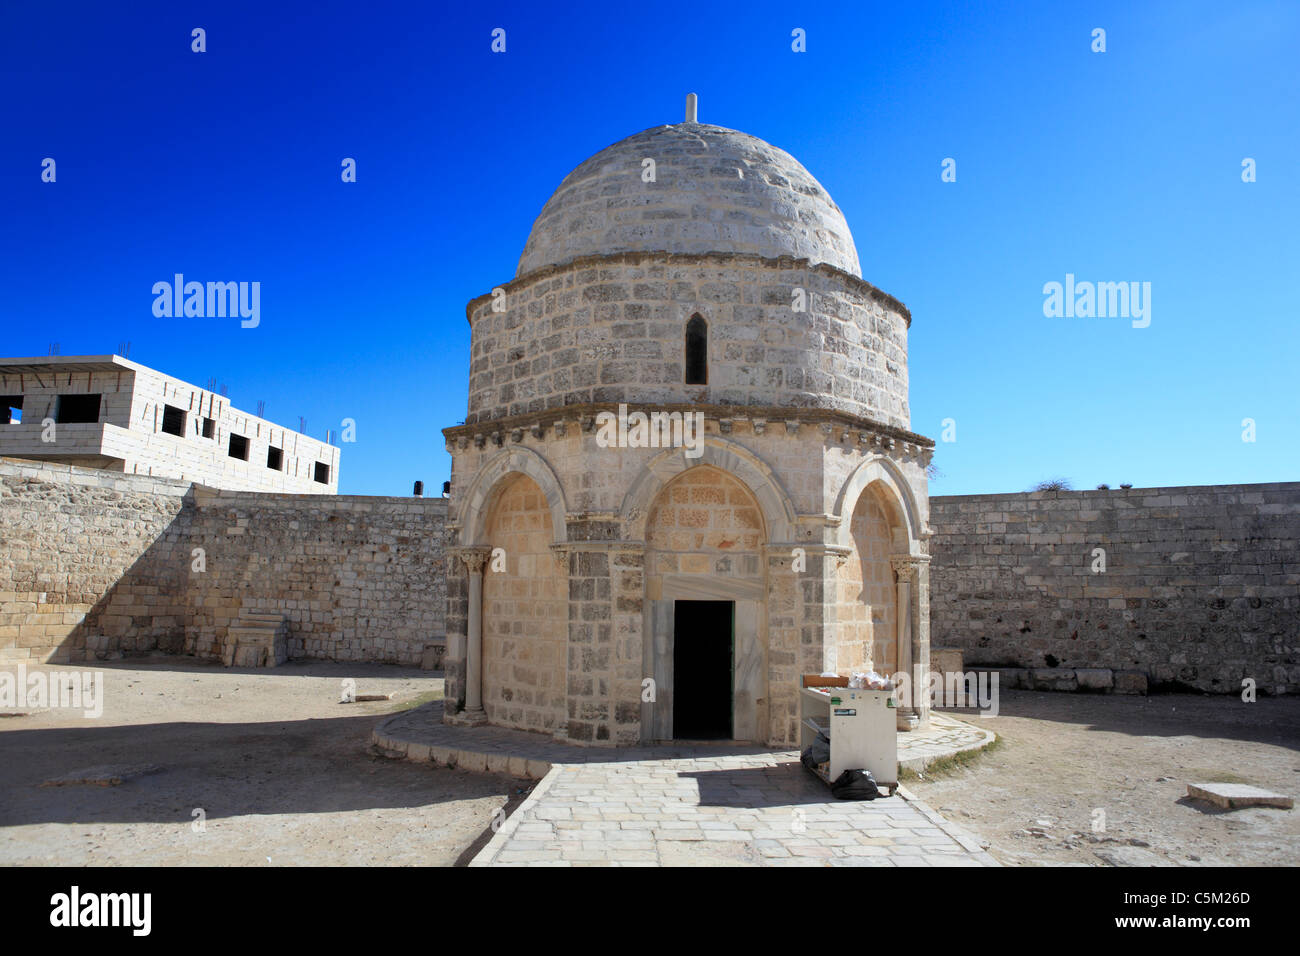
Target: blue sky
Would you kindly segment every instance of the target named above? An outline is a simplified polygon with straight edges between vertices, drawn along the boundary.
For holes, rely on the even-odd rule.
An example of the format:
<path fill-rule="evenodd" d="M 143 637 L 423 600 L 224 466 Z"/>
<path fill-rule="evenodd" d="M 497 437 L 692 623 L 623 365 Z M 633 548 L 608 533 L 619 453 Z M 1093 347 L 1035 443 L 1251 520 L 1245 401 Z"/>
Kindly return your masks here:
<path fill-rule="evenodd" d="M 132 359 L 198 384 L 225 382 L 233 404 L 291 426 L 302 416 L 314 436 L 354 418 L 357 442 L 343 445 L 341 492 L 408 495 L 414 478 L 436 490 L 450 471 L 440 430 L 465 418 L 469 339 L 464 303 L 511 278 L 532 221 L 563 176 L 596 150 L 646 127 L 681 121 L 685 92 L 700 94 L 700 120 L 747 131 L 790 151 L 830 190 L 853 230 L 865 278 L 909 305 L 912 429 L 939 440 L 950 417 L 957 441 L 937 445 L 935 494 L 1020 491 L 1043 478 L 1065 476 L 1078 488 L 1296 480 L 1300 471 L 1296 357 L 1300 239 L 1300 72 L 1295 67 L 1300 3 L 860 4 L 846 10 L 785 4 L 689 4 L 540 6 L 415 3 L 212 4 L 10 4 L 0 15 L 1 355 L 103 354 L 130 340 Z M 244 330 L 236 319 L 155 319 L 151 286 L 179 271 L 191 279 L 261 281 L 261 325 Z M 1080 280 L 1151 282 L 1151 326 L 1137 330 L 1124 318 L 1045 318 L 1042 286 L 1070 273 Z M 342 158 L 357 159 L 358 182 L 340 182 Z M 207 30 L 207 53 L 191 53 L 191 28 Z M 506 28 L 507 53 L 490 52 L 492 28 Z M 57 182 L 41 183 L 43 158 L 57 160 Z M 806 30 L 807 53 L 790 51 L 792 29 Z M 957 160 L 957 182 L 940 181 L 944 158 Z M 1257 182 L 1241 182 L 1243 158 L 1256 160 Z M 1106 53 L 1090 51 L 1096 27 L 1106 29 Z M 1256 421 L 1256 442 L 1242 442 L 1242 419 Z"/>

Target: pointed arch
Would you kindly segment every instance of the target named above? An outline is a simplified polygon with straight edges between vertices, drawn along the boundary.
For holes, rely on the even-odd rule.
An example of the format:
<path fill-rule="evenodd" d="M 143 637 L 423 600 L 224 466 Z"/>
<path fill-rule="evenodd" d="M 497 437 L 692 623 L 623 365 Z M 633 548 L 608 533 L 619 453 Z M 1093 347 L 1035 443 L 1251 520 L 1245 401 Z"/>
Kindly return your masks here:
<path fill-rule="evenodd" d="M 541 455 L 527 447 L 516 447 L 500 453 L 479 470 L 468 490 L 458 515 L 460 527 L 460 545 L 466 547 L 481 544 L 486 540 L 487 524 L 492 499 L 498 490 L 503 479 L 514 473 L 524 474 L 536 483 L 545 496 L 550 515 L 554 543 L 562 543 L 567 540 L 567 510 L 562 487 L 554 471 Z"/>
<path fill-rule="evenodd" d="M 715 436 L 705 438 L 701 456 L 688 459 L 685 447 L 668 449 L 648 463 L 632 484 L 624 498 L 620 511 L 627 534 L 632 540 L 644 540 L 649 511 L 665 484 L 688 469 L 701 465 L 711 465 L 739 479 L 757 499 L 762 512 L 770 543 L 783 543 L 795 540 L 796 514 L 792 501 L 773 470 L 755 454 L 737 443 Z"/>
<path fill-rule="evenodd" d="M 910 554 L 920 554 L 920 541 L 924 531 L 923 516 L 910 484 L 894 462 L 881 455 L 860 463 L 843 483 L 836 499 L 833 514 L 839 521 L 837 532 L 837 544 L 847 548 L 852 546 L 851 519 L 860 497 L 868 487 L 877 484 L 882 492 L 881 499 L 892 513 L 895 523 L 904 533 L 907 540 L 897 542 L 900 551 Z"/>

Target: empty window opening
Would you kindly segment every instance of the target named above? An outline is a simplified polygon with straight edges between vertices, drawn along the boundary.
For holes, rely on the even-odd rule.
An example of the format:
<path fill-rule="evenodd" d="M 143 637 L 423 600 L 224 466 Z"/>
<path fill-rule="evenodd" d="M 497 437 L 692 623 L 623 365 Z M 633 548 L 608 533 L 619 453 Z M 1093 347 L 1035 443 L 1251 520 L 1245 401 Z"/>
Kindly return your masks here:
<path fill-rule="evenodd" d="M 268 447 L 267 467 L 277 471 L 281 471 L 283 466 L 283 454 L 282 449 L 272 447 Z"/>
<path fill-rule="evenodd" d="M 15 396 L 0 396 L 0 424 L 21 424 L 22 419 L 23 395 Z"/>
<path fill-rule="evenodd" d="M 57 399 L 55 419 L 57 424 L 94 423 L 99 421 L 101 394 L 76 394 L 74 395 L 59 395 Z"/>
<path fill-rule="evenodd" d="M 186 412 L 179 408 L 165 404 L 162 423 L 162 431 L 183 438 L 185 433 Z"/>
<path fill-rule="evenodd" d="M 212 439 L 215 435 L 215 421 L 211 418 L 206 417 L 202 419 L 202 437 L 206 439 Z"/>
<path fill-rule="evenodd" d="M 733 636 L 734 602 L 679 600 L 674 602 L 673 671 L 672 703 L 673 713 L 673 737 L 679 739 L 731 739 L 733 735 Z"/>
<path fill-rule="evenodd" d="M 234 434 L 229 436 L 228 453 L 229 457 L 235 458 L 240 460 L 247 461 L 249 453 L 249 442 L 246 437 Z"/>
<path fill-rule="evenodd" d="M 696 314 L 687 322 L 685 340 L 685 384 L 707 384 L 707 324 L 700 315 Z"/>
<path fill-rule="evenodd" d="M 315 463 L 314 472 L 314 480 L 319 483 L 328 484 L 330 479 L 330 465 L 319 461 Z"/>

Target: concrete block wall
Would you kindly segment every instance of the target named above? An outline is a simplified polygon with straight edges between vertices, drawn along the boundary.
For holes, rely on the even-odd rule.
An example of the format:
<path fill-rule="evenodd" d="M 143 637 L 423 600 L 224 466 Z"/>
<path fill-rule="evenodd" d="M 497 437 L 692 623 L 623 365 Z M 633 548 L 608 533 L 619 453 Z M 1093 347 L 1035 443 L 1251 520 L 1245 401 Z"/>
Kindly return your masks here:
<path fill-rule="evenodd" d="M 0 424 L 0 455 L 86 466 L 151 477 L 171 478 L 238 490 L 330 495 L 337 492 L 341 449 L 233 408 L 227 398 L 117 356 L 51 357 L 46 364 L 20 364 L 37 360 L 13 360 L 0 375 L 0 395 L 23 395 L 24 404 L 21 424 Z M 41 421 L 54 418 L 59 394 L 100 394 L 99 422 L 56 425 L 50 442 Z M 185 412 L 184 435 L 178 436 L 162 431 L 164 409 L 168 404 Z M 230 457 L 229 444 L 232 433 L 248 439 L 248 459 Z M 329 467 L 328 482 L 315 482 L 314 468 L 318 461 Z M 268 467 L 268 449 L 281 449 L 281 468 Z M 212 419 L 212 437 L 203 437 L 203 419 Z"/>
<path fill-rule="evenodd" d="M 1294 693 L 1300 690 L 1300 483 L 1261 484 L 931 497 L 931 621 L 935 644 L 963 649 L 966 664 L 1143 669 L 1155 683 L 1223 693 L 1240 693 L 1243 678 L 1251 678 L 1267 693 Z M 1093 572 L 1097 548 L 1105 551 L 1105 572 Z"/>
<path fill-rule="evenodd" d="M 142 366 L 136 371 L 125 471 L 178 477 L 215 487 L 237 490 L 308 494 L 336 494 L 341 449 L 232 407 L 229 399 Z M 164 405 L 171 405 L 186 411 L 185 434 L 182 438 L 162 431 Z M 248 439 L 248 460 L 230 457 L 229 446 L 231 434 Z M 319 461 L 329 466 L 329 482 L 321 483 L 314 481 L 314 465 Z M 268 467 L 268 450 L 273 447 L 282 450 L 280 470 Z M 213 437 L 204 439 L 201 431 L 204 417 L 214 420 Z"/>

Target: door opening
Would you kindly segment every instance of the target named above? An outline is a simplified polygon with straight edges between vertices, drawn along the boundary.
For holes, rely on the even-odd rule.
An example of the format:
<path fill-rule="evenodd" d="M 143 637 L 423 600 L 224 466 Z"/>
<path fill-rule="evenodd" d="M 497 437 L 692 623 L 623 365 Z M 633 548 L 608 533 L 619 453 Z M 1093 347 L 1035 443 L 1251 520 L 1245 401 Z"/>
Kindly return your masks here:
<path fill-rule="evenodd" d="M 673 670 L 673 735 L 675 739 L 713 740 L 733 738 L 734 608 L 733 601 L 677 600 L 674 604 Z"/>

